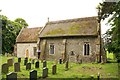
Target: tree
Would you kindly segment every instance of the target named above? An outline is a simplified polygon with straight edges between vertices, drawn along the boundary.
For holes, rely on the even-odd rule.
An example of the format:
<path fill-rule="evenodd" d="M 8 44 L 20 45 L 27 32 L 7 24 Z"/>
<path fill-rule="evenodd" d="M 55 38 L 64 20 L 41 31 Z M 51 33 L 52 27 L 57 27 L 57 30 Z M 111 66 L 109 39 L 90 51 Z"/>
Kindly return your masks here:
<path fill-rule="evenodd" d="M 23 26 L 23 27 L 27 27 L 28 25 L 24 19 L 20 18 L 17 18 L 13 21 L 17 22 Z"/>
<path fill-rule="evenodd" d="M 2 15 L 0 15 L 0 19 L 2 22 L 2 54 L 7 53 L 12 53 L 13 52 L 16 39 L 17 36 L 22 28 L 23 27 L 25 27 L 29 24 L 25 23 L 26 21 L 25 20 L 21 18 L 19 21 L 19 19 L 16 19 L 16 21 L 12 21 L 7 18 L 6 16 Z M 20 21 L 21 23 L 18 22 Z"/>
<path fill-rule="evenodd" d="M 102 10 L 101 11 L 101 15 L 100 13 L 101 17 L 102 20 L 103 18 L 103 20 L 109 17 L 109 16 L 113 16 L 109 19 L 108 23 L 111 25 L 111 29 L 109 29 L 105 34 L 107 35 L 108 39 L 109 42 L 106 44 L 106 47 L 109 52 L 113 52 L 116 56 L 117 59 L 120 60 L 120 44 L 119 46 L 120 42 L 120 1 L 118 2 L 104 2 L 99 4 L 98 9 Z"/>

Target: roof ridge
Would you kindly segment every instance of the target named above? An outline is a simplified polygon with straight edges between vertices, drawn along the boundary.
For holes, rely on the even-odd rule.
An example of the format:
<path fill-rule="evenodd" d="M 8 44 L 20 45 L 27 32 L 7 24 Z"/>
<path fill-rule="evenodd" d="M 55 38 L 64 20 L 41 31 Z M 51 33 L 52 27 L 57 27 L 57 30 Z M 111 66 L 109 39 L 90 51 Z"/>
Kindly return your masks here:
<path fill-rule="evenodd" d="M 83 21 L 87 21 L 92 19 L 96 19 L 97 17 L 98 16 L 94 16 L 90 17 L 84 17 L 71 19 L 61 20 L 54 21 L 50 21 L 46 24 L 54 24 L 63 23 L 72 22 Z"/>
<path fill-rule="evenodd" d="M 43 27 L 32 27 L 28 28 L 28 27 L 24 29 L 38 29 Z"/>

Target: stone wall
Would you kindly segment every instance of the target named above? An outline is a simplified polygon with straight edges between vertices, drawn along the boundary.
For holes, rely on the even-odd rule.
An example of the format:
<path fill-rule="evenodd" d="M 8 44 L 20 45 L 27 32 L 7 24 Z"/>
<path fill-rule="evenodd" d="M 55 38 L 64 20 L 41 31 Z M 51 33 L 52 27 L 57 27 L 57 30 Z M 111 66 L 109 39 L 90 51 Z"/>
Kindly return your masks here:
<path fill-rule="evenodd" d="M 35 57 L 33 47 L 37 47 L 37 44 L 35 43 L 17 43 L 17 57 L 26 57 L 26 53 L 25 55 L 27 49 L 28 49 L 28 53 L 29 53 L 28 57 L 31 58 L 36 58 L 36 55 Z"/>
<path fill-rule="evenodd" d="M 70 37 L 65 39 L 67 40 L 66 43 L 66 51 L 65 51 L 68 56 L 72 50 L 73 51 L 75 55 L 79 55 L 79 58 L 83 60 L 83 62 L 91 62 L 95 61 L 96 57 L 94 56 L 99 53 L 95 52 L 101 49 L 100 48 L 96 46 L 99 45 L 95 43 L 97 43 L 96 40 L 97 42 L 97 37 Z M 47 38 L 46 41 L 45 51 L 45 55 L 46 59 L 51 60 L 62 58 L 62 52 L 64 52 L 64 46 L 65 46 L 63 41 L 64 41 L 65 38 Z M 85 42 L 89 42 L 90 46 L 90 55 L 86 56 L 83 55 L 83 46 Z M 50 43 L 53 43 L 55 47 L 55 54 L 49 54 L 49 47 Z M 40 44 L 44 43 L 43 42 L 43 39 L 42 38 Z M 40 49 L 42 46 L 43 45 L 40 45 Z"/>

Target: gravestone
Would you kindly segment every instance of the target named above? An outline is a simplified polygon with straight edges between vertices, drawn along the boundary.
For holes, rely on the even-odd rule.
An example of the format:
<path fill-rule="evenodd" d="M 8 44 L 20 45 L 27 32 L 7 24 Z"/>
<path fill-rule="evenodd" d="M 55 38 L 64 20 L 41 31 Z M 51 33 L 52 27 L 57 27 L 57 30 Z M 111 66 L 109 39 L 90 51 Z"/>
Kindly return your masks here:
<path fill-rule="evenodd" d="M 31 64 L 34 64 L 35 59 L 32 59 Z"/>
<path fill-rule="evenodd" d="M 59 62 L 59 64 L 62 64 L 62 59 L 60 57 Z"/>
<path fill-rule="evenodd" d="M 27 63 L 26 66 L 26 70 L 30 70 L 31 68 L 31 63 Z"/>
<path fill-rule="evenodd" d="M 8 53 L 5 53 L 5 56 L 8 57 Z"/>
<path fill-rule="evenodd" d="M 5 64 L 2 64 L 2 73 L 6 74 L 7 72 L 8 74 L 9 67 L 7 63 L 3 63 Z"/>
<path fill-rule="evenodd" d="M 37 71 L 36 70 L 32 70 L 30 73 L 30 80 L 37 80 Z"/>
<path fill-rule="evenodd" d="M 65 69 L 68 69 L 68 61 L 66 61 L 65 65 Z"/>
<path fill-rule="evenodd" d="M 97 80 L 100 80 L 100 73 L 98 73 L 97 78 Z"/>
<path fill-rule="evenodd" d="M 59 60 L 55 59 L 55 63 L 57 66 L 58 62 L 58 61 Z"/>
<path fill-rule="evenodd" d="M 17 73 L 11 72 L 12 73 L 8 73 L 6 76 L 6 80 L 17 80 Z"/>
<path fill-rule="evenodd" d="M 56 74 L 56 65 L 53 65 L 52 68 L 52 74 Z"/>
<path fill-rule="evenodd" d="M 13 66 L 13 58 L 7 60 L 8 66 Z"/>
<path fill-rule="evenodd" d="M 27 60 L 28 63 L 28 57 L 24 58 Z"/>
<path fill-rule="evenodd" d="M 39 68 L 39 61 L 36 61 L 35 66 L 35 68 Z"/>
<path fill-rule="evenodd" d="M 43 70 L 42 77 L 44 78 L 48 77 L 48 68 L 44 67 Z"/>
<path fill-rule="evenodd" d="M 69 62 L 74 62 L 74 63 L 78 61 L 77 57 L 79 56 L 76 57 L 76 55 L 69 55 Z"/>
<path fill-rule="evenodd" d="M 14 63 L 14 71 L 16 72 L 20 72 L 20 63 L 18 62 L 16 63 Z"/>
<path fill-rule="evenodd" d="M 21 58 L 18 58 L 18 62 L 20 63 L 21 62 Z"/>
<path fill-rule="evenodd" d="M 47 63 L 44 59 L 43 64 L 43 68 L 46 67 L 47 67 Z"/>
<path fill-rule="evenodd" d="M 24 61 L 24 65 L 26 65 L 28 61 L 28 58 L 25 58 Z"/>

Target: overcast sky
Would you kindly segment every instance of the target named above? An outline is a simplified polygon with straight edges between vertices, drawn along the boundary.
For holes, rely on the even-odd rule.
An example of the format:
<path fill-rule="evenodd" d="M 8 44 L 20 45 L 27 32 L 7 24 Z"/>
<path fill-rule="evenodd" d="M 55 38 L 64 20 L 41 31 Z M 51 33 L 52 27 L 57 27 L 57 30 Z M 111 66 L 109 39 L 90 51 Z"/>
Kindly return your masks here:
<path fill-rule="evenodd" d="M 0 9 L 3 11 L 1 12 L 0 13 L 6 16 L 11 20 L 13 20 L 19 17 L 25 19 L 26 21 L 29 25 L 29 27 L 40 27 L 44 26 L 47 21 L 48 18 L 48 16 L 50 21 L 61 20 L 68 19 L 79 18 L 84 17 L 97 16 L 97 12 L 96 8 L 100 1 L 101 2 L 103 1 L 101 0 L 0 0 Z M 106 33 L 105 32 L 109 27 L 105 25 L 106 21 L 102 22 L 102 33 Z"/>

